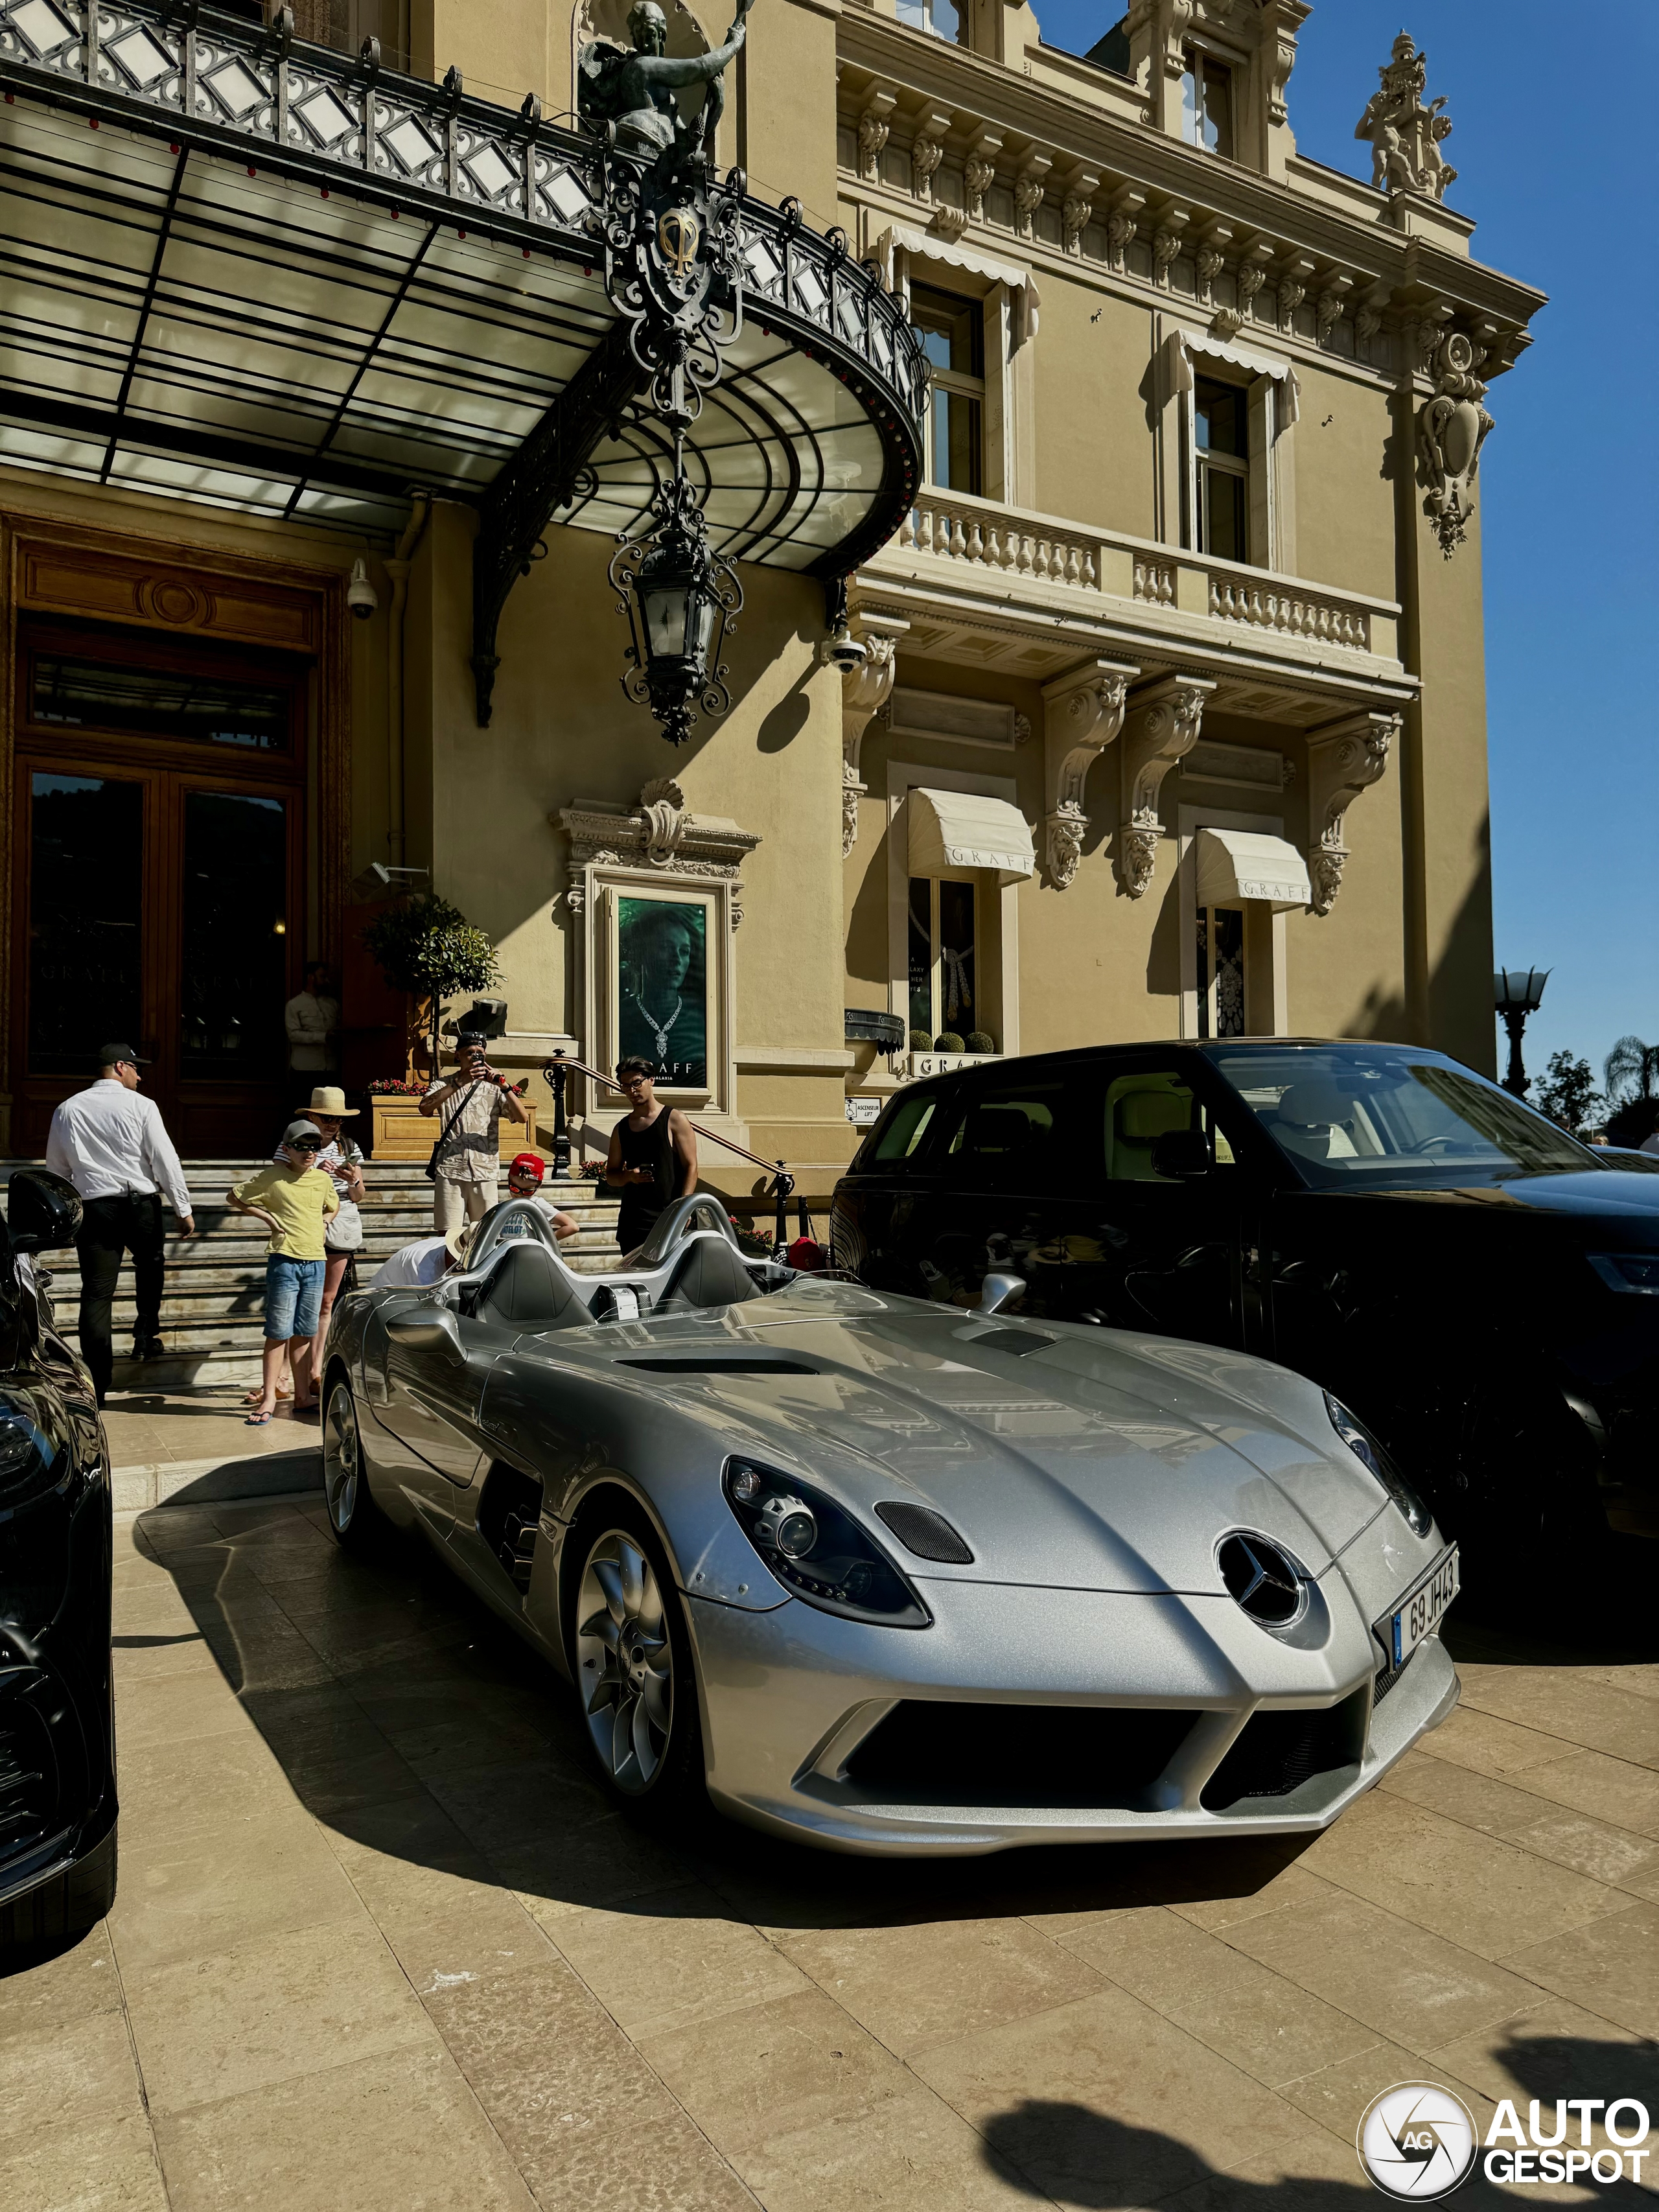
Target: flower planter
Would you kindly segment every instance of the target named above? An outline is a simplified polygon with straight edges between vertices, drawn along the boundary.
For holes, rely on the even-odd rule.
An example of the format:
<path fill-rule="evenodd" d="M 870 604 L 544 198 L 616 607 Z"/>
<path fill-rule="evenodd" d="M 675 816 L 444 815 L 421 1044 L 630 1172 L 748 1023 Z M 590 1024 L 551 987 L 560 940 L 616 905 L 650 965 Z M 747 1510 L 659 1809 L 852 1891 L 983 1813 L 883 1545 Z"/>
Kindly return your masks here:
<path fill-rule="evenodd" d="M 372 1097 L 372 1158 L 377 1161 L 427 1161 L 441 1127 L 441 1115 L 421 1117 L 416 1098 L 395 1097 Z M 522 1151 L 537 1149 L 536 1107 L 526 1100 L 527 1123 L 521 1127 L 504 1115 L 498 1124 L 499 1156 L 504 1163 Z"/>

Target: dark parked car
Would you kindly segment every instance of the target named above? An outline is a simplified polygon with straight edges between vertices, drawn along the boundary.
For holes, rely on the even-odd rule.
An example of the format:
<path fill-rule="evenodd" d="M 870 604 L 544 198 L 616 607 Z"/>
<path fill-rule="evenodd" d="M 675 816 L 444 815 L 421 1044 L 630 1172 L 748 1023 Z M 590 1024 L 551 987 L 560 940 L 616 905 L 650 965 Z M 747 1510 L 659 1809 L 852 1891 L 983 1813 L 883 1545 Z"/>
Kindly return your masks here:
<path fill-rule="evenodd" d="M 112 1493 L 105 1446 L 90 1376 L 58 1334 L 34 1255 L 72 1243 L 81 1217 L 81 1203 L 70 1184 L 40 1170 L 20 1170 L 9 1178 L 8 1220 L 0 1229 L 0 1946 L 58 1937 L 89 1926 L 109 1911 L 117 1887 L 117 1810 L 111 1668 Z"/>
<path fill-rule="evenodd" d="M 966 1306 L 993 1299 L 1022 1313 L 1240 1346 L 1298 1370 L 1354 1408 L 1425 1491 L 1442 1526 L 1465 1537 L 1538 1546 L 1619 1531 L 1659 1536 L 1659 1182 L 1584 1144 L 1443 1054 L 1386 1043 L 1243 1040 L 1082 1050 L 1003 1062 L 903 1089 L 888 1105 L 836 1188 L 831 1224 L 836 1259 L 873 1285 Z"/>

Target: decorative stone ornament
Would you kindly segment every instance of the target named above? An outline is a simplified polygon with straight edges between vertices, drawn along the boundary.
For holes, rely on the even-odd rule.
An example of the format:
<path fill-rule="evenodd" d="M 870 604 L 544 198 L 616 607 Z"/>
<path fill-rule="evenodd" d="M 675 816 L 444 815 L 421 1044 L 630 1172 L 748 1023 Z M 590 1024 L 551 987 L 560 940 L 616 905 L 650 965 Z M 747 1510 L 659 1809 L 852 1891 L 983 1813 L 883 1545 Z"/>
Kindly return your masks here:
<path fill-rule="evenodd" d="M 1355 138 L 1370 142 L 1373 149 L 1372 186 L 1390 193 L 1411 191 L 1440 202 L 1458 173 L 1445 162 L 1438 149 L 1453 127 L 1442 96 L 1425 106 L 1423 97 L 1426 86 L 1426 54 L 1419 52 L 1411 35 L 1402 31 L 1394 42 L 1390 61 L 1378 70 L 1381 85 L 1356 125 Z"/>
<path fill-rule="evenodd" d="M 896 104 L 896 94 L 878 89 L 872 93 L 858 121 L 858 138 L 860 175 L 867 181 L 877 181 L 880 173 L 880 160 L 890 136 L 890 117 Z"/>
<path fill-rule="evenodd" d="M 700 816 L 687 810 L 684 791 L 673 780 L 659 779 L 646 784 L 632 810 L 580 802 L 549 815 L 549 823 L 568 834 L 571 843 L 565 902 L 574 914 L 584 911 L 587 870 L 592 866 L 648 867 L 671 876 L 709 878 L 730 882 L 735 896 L 741 892 L 740 872 L 744 861 L 763 840 L 727 818 Z M 731 927 L 738 927 L 742 908 L 733 904 Z"/>
<path fill-rule="evenodd" d="M 1044 685 L 1046 745 L 1049 809 L 1046 818 L 1048 866 L 1056 889 L 1066 890 L 1076 877 L 1090 823 L 1085 804 L 1085 787 L 1090 768 L 1122 729 L 1129 685 L 1140 672 L 1135 667 L 1100 659 Z"/>
<path fill-rule="evenodd" d="M 1433 358 L 1436 395 L 1425 404 L 1418 416 L 1418 445 L 1428 489 L 1425 511 L 1432 517 L 1443 555 L 1448 560 L 1463 540 L 1474 506 L 1473 489 L 1480 451 L 1494 420 L 1480 404 L 1487 388 L 1476 374 L 1480 352 L 1467 335 L 1453 331 L 1440 339 Z"/>
<path fill-rule="evenodd" d="M 1314 913 L 1328 915 L 1340 890 L 1348 852 L 1343 836 L 1346 810 L 1355 798 L 1381 778 L 1401 723 L 1401 714 L 1365 712 L 1315 732 L 1309 739 L 1309 868 Z"/>
<path fill-rule="evenodd" d="M 1122 825 L 1120 834 L 1119 867 L 1123 890 L 1131 899 L 1143 896 L 1152 878 L 1158 842 L 1164 830 L 1158 811 L 1159 792 L 1164 777 L 1198 739 L 1206 702 L 1217 687 L 1214 681 L 1183 673 L 1164 678 L 1139 696 L 1122 748 Z"/>
<path fill-rule="evenodd" d="M 860 757 L 863 739 L 872 720 L 885 708 L 892 694 L 897 671 L 896 647 L 910 625 L 902 619 L 866 615 L 856 618 L 857 635 L 866 651 L 862 664 L 842 672 L 843 781 L 842 786 L 842 854 L 848 857 L 856 843 L 859 802 L 867 789 L 860 775 Z"/>

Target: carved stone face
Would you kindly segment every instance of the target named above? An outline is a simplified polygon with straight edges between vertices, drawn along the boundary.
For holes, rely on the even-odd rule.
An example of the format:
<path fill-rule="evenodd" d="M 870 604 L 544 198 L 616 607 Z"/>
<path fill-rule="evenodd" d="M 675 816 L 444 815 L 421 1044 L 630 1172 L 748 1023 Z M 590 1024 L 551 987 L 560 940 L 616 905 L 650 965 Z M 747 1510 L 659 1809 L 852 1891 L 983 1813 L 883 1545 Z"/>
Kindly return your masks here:
<path fill-rule="evenodd" d="M 631 10 L 628 19 L 629 29 L 637 52 L 655 56 L 661 56 L 666 49 L 666 20 L 662 9 L 651 0 L 640 0 L 640 3 Z"/>

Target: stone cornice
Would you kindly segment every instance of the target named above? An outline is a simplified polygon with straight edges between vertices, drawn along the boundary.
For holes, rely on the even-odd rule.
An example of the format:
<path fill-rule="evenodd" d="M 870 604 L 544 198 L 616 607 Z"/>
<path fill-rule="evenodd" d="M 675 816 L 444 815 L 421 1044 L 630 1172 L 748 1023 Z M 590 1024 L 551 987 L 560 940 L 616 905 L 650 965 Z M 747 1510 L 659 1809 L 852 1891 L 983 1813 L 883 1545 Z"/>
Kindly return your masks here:
<path fill-rule="evenodd" d="M 1171 199 L 1194 210 L 1192 228 L 1222 216 L 1239 231 L 1267 234 L 1285 252 L 1298 251 L 1406 289 L 1419 288 L 1519 330 L 1546 301 L 1542 292 L 1431 240 L 1395 228 L 1379 195 L 1375 222 L 1364 222 L 1255 172 L 1221 161 L 1149 126 L 1125 123 L 1079 97 L 981 56 L 862 10 L 843 12 L 837 36 L 847 119 L 853 124 L 877 84 L 898 92 L 892 123 L 908 133 L 912 108 L 953 110 L 952 134 L 966 143 L 983 124 L 994 124 L 1004 135 L 1000 167 L 1012 172 L 1032 149 L 1054 149 L 1057 175 L 1082 163 L 1103 175 L 1101 201 L 1121 185 L 1131 184 L 1153 201 Z"/>

